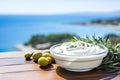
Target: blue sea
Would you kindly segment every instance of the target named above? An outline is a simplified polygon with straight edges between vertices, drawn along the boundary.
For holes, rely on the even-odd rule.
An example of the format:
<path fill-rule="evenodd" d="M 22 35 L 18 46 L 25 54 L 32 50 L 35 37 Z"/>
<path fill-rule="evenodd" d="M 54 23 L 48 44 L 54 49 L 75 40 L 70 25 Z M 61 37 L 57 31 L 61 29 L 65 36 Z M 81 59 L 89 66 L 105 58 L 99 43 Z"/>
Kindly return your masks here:
<path fill-rule="evenodd" d="M 120 35 L 120 31 L 110 28 L 105 27 L 103 26 L 99 27 L 95 26 L 91 26 L 75 25 L 66 24 L 66 23 L 77 22 L 81 22 L 93 20 L 100 19 L 107 19 L 111 18 L 120 17 L 120 16 L 108 15 L 110 16 L 102 15 L 91 15 L 83 14 L 85 15 L 72 14 L 68 14 L 70 15 L 64 14 L 66 15 L 0 15 L 0 52 L 13 51 L 17 51 L 17 49 L 15 49 L 15 45 L 20 44 L 22 44 L 26 42 L 30 39 L 32 35 L 39 34 L 43 34 L 47 35 L 51 33 L 74 33 L 82 37 L 85 37 L 86 35 L 91 36 L 95 34 L 96 36 L 100 36 L 102 37 L 106 35 L 107 34 L 112 33 Z"/>

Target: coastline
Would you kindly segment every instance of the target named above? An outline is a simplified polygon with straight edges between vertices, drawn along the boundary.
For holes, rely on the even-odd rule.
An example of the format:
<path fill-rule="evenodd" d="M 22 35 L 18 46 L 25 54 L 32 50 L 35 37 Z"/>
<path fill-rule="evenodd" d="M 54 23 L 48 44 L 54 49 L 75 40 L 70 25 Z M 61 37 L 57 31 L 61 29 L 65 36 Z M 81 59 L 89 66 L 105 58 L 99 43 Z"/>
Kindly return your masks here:
<path fill-rule="evenodd" d="M 18 44 L 14 46 L 17 50 L 22 51 L 28 51 L 41 50 L 46 50 L 46 47 L 48 47 L 52 44 L 48 43 L 43 43 L 45 44 L 38 44 L 37 43 L 36 48 L 34 48 L 30 45 L 27 46 L 23 44 Z"/>
<path fill-rule="evenodd" d="M 31 46 L 26 46 L 23 44 L 18 44 L 14 46 L 17 50 L 22 51 L 30 51 L 37 50 Z"/>
<path fill-rule="evenodd" d="M 91 26 L 96 26 L 97 27 L 98 26 L 103 27 L 101 26 L 115 29 L 120 30 L 120 17 L 115 18 L 103 19 L 92 20 L 81 22 L 74 22 L 69 24 L 77 25 L 81 25 L 86 26 L 84 25 Z"/>
<path fill-rule="evenodd" d="M 117 25 L 105 24 L 93 23 L 88 22 L 84 23 L 70 23 L 70 25 L 76 25 L 89 26 L 102 27 L 113 28 L 111 29 L 119 30 L 120 32 L 120 24 Z"/>
<path fill-rule="evenodd" d="M 100 26 L 110 28 L 117 30 L 119 30 L 120 32 L 120 25 L 112 25 L 106 24 L 108 25 L 98 24 L 85 24 L 91 26 L 102 27 Z"/>

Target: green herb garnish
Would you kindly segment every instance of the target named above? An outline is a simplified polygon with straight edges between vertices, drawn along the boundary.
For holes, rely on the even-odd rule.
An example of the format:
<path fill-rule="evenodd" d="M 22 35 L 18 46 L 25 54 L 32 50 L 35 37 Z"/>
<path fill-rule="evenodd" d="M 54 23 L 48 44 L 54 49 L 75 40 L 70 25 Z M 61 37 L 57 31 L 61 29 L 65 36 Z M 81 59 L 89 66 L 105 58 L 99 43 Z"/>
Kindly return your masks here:
<path fill-rule="evenodd" d="M 96 38 L 95 36 L 96 35 L 92 36 L 92 41 L 91 38 L 90 40 L 88 36 L 85 38 L 79 38 L 79 39 L 74 37 L 72 40 L 73 41 L 75 41 L 80 40 L 88 43 L 97 44 L 102 44 L 107 47 L 109 51 L 107 56 L 103 59 L 102 64 L 96 69 L 103 69 L 107 71 L 108 72 L 115 72 L 120 70 L 120 43 L 116 44 L 112 44 L 109 38 L 109 34 L 106 38 L 102 38 L 100 37 Z"/>

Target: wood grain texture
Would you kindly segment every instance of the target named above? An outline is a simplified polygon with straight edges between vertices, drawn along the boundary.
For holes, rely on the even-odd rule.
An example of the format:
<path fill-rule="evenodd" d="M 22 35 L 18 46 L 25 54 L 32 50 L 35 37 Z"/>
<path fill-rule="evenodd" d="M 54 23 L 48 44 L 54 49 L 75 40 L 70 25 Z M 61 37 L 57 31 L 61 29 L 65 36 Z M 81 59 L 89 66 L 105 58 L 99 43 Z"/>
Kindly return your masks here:
<path fill-rule="evenodd" d="M 53 64 L 43 68 L 39 66 L 39 65 L 35 63 L 31 60 L 32 61 L 26 61 L 24 58 L 24 52 L 8 52 L 6 53 L 0 53 L 0 80 L 120 80 L 120 72 L 114 73 L 109 73 L 109 74 L 101 70 L 94 70 L 87 72 L 80 73 L 78 72 L 71 72 L 64 69 L 60 67 L 56 64 Z"/>

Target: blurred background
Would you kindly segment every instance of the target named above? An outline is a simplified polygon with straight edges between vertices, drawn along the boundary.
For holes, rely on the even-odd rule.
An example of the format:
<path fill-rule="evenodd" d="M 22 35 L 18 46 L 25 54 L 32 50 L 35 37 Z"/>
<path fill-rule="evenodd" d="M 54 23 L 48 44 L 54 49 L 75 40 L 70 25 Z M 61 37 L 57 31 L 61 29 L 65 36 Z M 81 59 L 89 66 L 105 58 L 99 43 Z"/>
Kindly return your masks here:
<path fill-rule="evenodd" d="M 116 42 L 120 42 L 120 0 L 0 0 L 0 52 L 15 51 L 20 51 L 18 50 L 25 51 L 37 49 L 47 49 L 54 44 L 60 43 L 63 41 L 70 39 L 74 36 L 79 37 L 85 37 L 87 36 L 92 37 L 94 34 L 96 37 L 101 36 L 99 37 L 104 37 L 108 34 L 112 35 L 111 36 L 111 39 Z"/>

